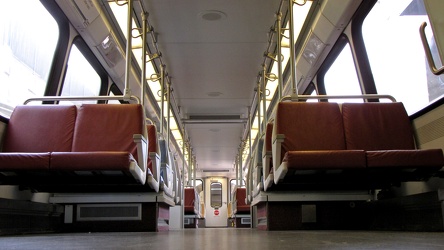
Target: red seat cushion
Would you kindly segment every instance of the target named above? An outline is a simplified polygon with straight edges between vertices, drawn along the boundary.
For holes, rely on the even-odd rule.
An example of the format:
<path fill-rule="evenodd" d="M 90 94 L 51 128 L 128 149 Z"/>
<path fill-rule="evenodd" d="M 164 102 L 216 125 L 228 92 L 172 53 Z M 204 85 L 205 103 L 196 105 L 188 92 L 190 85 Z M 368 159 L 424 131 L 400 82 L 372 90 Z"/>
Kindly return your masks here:
<path fill-rule="evenodd" d="M 367 166 L 370 168 L 377 168 L 390 166 L 396 168 L 407 168 L 430 167 L 439 168 L 443 166 L 444 162 L 443 154 L 441 149 L 430 149 L 426 150 L 392 150 L 370 151 L 367 152 Z"/>
<path fill-rule="evenodd" d="M 96 151 L 94 152 L 55 152 L 51 154 L 51 170 L 81 171 L 103 171 L 108 170 L 112 171 L 117 170 L 126 171 L 129 167 L 131 162 L 135 161 L 133 157 L 130 153 L 126 152 L 112 152 Z"/>
<path fill-rule="evenodd" d="M 10 171 L 33 170 L 48 170 L 50 162 L 50 152 L 44 153 L 0 153 L 0 171 Z"/>
<path fill-rule="evenodd" d="M 303 170 L 316 169 L 338 169 L 361 168 L 366 168 L 366 158 L 365 151 L 361 150 L 328 150 L 320 151 L 314 150 L 312 151 L 288 151 L 284 158 L 288 165 L 287 165 L 289 169 Z"/>

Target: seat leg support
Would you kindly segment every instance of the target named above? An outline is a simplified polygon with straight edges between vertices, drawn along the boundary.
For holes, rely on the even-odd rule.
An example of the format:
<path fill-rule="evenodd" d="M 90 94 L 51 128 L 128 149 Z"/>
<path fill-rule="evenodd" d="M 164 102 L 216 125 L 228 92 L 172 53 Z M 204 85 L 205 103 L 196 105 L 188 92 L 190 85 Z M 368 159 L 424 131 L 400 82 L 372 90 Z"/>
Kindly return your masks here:
<path fill-rule="evenodd" d="M 257 205 L 257 228 L 260 230 L 297 230 L 302 228 L 302 213 L 301 204 L 297 202 L 262 202 Z"/>

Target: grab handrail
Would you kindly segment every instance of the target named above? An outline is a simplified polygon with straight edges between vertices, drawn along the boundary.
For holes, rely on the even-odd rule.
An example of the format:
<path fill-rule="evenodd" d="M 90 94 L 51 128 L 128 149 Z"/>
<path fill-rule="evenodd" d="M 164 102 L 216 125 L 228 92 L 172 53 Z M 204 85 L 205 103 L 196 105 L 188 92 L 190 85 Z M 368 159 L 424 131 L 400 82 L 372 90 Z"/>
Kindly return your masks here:
<path fill-rule="evenodd" d="M 136 102 L 138 104 L 140 104 L 140 99 L 136 96 L 132 95 L 130 96 L 124 95 L 120 95 L 118 96 L 66 96 L 52 96 L 42 97 L 30 98 L 25 101 L 24 104 L 25 105 L 31 102 L 38 101 L 90 101 L 105 100 L 109 101 L 110 100 L 122 100 L 127 101 L 132 100 Z"/>
<path fill-rule="evenodd" d="M 424 49 L 425 53 L 431 72 L 435 75 L 440 75 L 444 73 L 444 66 L 438 69 L 437 69 L 434 61 L 432 55 L 431 50 L 428 44 L 428 40 L 427 40 L 425 32 L 425 27 L 427 26 L 427 22 L 423 22 L 420 27 L 420 35 Z"/>
<path fill-rule="evenodd" d="M 392 102 L 396 102 L 396 100 L 393 96 L 389 95 L 369 94 L 365 94 L 363 95 L 298 95 L 297 98 L 291 95 L 282 97 L 280 101 L 289 101 L 287 100 L 296 101 L 303 98 L 305 100 L 310 99 L 361 99 L 388 99 L 392 101 Z"/>

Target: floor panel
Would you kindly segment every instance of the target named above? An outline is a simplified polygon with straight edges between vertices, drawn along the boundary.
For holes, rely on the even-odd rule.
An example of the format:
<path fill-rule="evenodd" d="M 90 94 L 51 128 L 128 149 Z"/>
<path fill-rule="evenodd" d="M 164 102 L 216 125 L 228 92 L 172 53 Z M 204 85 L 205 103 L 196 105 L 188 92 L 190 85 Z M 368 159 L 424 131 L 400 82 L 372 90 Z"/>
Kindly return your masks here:
<path fill-rule="evenodd" d="M 170 249 L 216 249 L 228 249 L 232 250 L 243 249 L 253 249 L 257 250 L 268 249 L 351 249 L 444 249 L 444 233 L 434 232 L 408 232 L 374 231 L 261 231 L 254 229 L 210 228 L 204 229 L 188 229 L 165 232 L 123 233 L 84 233 L 16 236 L 0 237 L 0 243 L 1 249 L 161 249 L 165 250 Z"/>

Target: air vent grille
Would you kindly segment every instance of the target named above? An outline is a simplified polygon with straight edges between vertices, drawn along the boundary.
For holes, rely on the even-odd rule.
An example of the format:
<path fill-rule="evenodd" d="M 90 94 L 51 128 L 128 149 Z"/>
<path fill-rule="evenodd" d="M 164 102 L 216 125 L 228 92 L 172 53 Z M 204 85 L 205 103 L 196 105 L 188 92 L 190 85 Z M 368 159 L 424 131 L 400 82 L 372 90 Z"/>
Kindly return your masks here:
<path fill-rule="evenodd" d="M 212 123 L 219 123 L 217 124 L 226 123 L 246 123 L 248 119 L 242 118 L 241 119 L 241 115 L 189 115 L 188 119 L 181 120 L 185 123 L 201 124 Z"/>
<path fill-rule="evenodd" d="M 202 171 L 202 172 L 207 173 L 212 172 L 210 173 L 219 172 L 229 172 L 229 169 L 205 169 L 203 170 Z"/>
<path fill-rule="evenodd" d="M 97 221 L 134 220 L 141 220 L 141 204 L 82 204 L 77 206 L 77 221 Z"/>
<path fill-rule="evenodd" d="M 240 115 L 190 115 L 189 118 L 191 120 L 226 120 L 241 119 Z"/>

